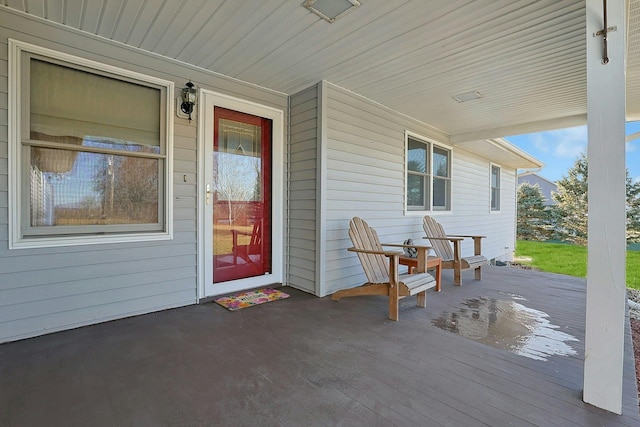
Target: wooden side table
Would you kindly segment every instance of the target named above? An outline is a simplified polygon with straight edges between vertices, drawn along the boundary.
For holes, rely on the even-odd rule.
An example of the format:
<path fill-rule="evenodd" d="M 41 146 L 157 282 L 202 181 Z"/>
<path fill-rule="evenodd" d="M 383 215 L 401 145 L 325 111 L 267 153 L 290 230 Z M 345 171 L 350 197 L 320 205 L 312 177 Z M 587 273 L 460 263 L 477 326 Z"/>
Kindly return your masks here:
<path fill-rule="evenodd" d="M 435 269 L 436 273 L 435 279 L 436 283 L 435 291 L 438 292 L 441 290 L 441 268 L 442 258 L 434 256 L 428 256 L 426 270 Z M 404 256 L 399 256 L 399 264 L 404 265 L 408 267 L 408 272 L 410 275 L 413 271 L 413 269 L 417 267 L 417 258 L 412 258 Z"/>

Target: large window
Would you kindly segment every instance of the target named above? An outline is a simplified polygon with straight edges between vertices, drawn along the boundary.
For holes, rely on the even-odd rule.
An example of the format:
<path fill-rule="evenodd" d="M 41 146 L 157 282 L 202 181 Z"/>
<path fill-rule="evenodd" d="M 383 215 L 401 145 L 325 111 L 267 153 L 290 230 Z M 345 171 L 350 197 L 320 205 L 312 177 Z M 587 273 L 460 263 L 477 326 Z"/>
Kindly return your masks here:
<path fill-rule="evenodd" d="M 407 179 L 406 186 L 406 197 L 407 209 L 413 211 L 446 211 L 451 209 L 451 151 L 436 145 L 430 142 L 407 134 L 406 145 L 407 149 L 406 158 Z"/>
<path fill-rule="evenodd" d="M 500 211 L 500 167 L 491 164 L 491 211 Z"/>
<path fill-rule="evenodd" d="M 11 79 L 15 89 L 12 146 L 15 151 L 11 175 L 17 203 L 12 212 L 13 233 L 12 240 L 17 246 L 42 246 L 102 241 L 125 240 L 133 235 L 138 239 L 168 235 L 170 210 L 168 195 L 170 182 L 168 112 L 173 87 L 171 83 L 121 70 L 17 42 L 12 42 L 13 73 Z"/>

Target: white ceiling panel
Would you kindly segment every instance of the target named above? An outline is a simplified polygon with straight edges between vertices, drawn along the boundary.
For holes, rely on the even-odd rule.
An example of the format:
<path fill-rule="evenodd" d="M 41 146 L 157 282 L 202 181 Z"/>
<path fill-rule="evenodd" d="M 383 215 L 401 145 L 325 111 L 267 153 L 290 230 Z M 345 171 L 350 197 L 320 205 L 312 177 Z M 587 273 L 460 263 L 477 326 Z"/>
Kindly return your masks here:
<path fill-rule="evenodd" d="M 26 10 L 30 13 L 37 16 L 42 17 L 46 17 L 45 8 L 46 3 L 41 0 L 22 0 Z"/>
<path fill-rule="evenodd" d="M 114 22 L 110 33 L 107 38 L 123 42 L 129 39 L 131 33 L 134 27 L 138 24 L 139 14 L 141 10 L 141 6 L 145 3 L 144 0 L 121 0 L 118 16 Z"/>
<path fill-rule="evenodd" d="M 304 8 L 299 0 L 3 0 L 4 6 L 222 74 L 288 94 L 292 94 L 324 79 L 434 126 L 462 141 L 464 135 L 477 135 L 499 130 L 536 129 L 535 122 L 543 126 L 574 125 L 586 116 L 585 1 L 578 0 L 362 0 L 362 5 L 331 24 Z M 628 40 L 628 112 L 630 118 L 640 119 L 640 0 L 630 0 Z M 481 92 L 482 98 L 463 103 L 456 102 L 452 96 L 471 91 Z"/>
<path fill-rule="evenodd" d="M 61 22 L 64 18 L 64 14 L 65 10 L 64 4 L 65 0 L 51 0 L 47 2 L 44 17 L 55 22 Z"/>
<path fill-rule="evenodd" d="M 61 23 L 69 26 L 73 28 L 80 28 L 84 9 L 83 0 L 60 0 L 54 1 L 47 2 L 49 12 L 46 18 L 51 21 Z M 53 12 L 53 9 L 58 9 L 60 13 Z"/>

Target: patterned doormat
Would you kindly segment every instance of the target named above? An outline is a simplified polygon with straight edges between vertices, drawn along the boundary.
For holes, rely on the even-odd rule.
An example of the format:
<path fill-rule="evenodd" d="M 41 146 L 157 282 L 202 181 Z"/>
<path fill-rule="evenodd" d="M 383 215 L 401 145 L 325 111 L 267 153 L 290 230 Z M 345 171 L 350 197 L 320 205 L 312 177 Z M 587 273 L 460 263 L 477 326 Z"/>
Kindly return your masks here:
<path fill-rule="evenodd" d="M 231 311 L 234 311 L 253 306 L 269 302 L 287 298 L 290 296 L 282 291 L 280 291 L 270 288 L 256 290 L 243 292 L 215 299 L 215 302 Z"/>

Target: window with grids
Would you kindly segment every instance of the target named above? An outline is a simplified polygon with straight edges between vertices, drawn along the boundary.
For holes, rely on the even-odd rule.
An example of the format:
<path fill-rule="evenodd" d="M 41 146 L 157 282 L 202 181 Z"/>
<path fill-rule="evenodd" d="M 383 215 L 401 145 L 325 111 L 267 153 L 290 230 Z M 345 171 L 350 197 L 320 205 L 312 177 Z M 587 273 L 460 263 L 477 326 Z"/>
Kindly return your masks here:
<path fill-rule="evenodd" d="M 491 167 L 491 211 L 500 211 L 500 167 L 493 165 Z"/>
<path fill-rule="evenodd" d="M 411 136 L 407 136 L 406 168 L 407 172 L 406 191 L 406 199 L 407 209 L 413 211 L 447 211 L 451 209 L 451 151 L 424 140 Z"/>
<path fill-rule="evenodd" d="M 16 147 L 18 158 L 15 174 L 18 202 L 19 240 L 118 235 L 137 233 L 163 233 L 167 231 L 168 204 L 165 197 L 168 187 L 167 105 L 170 85 L 105 71 L 86 61 L 75 63 L 66 55 L 55 56 L 22 49 L 16 55 L 20 97 L 17 121 L 19 130 Z"/>

